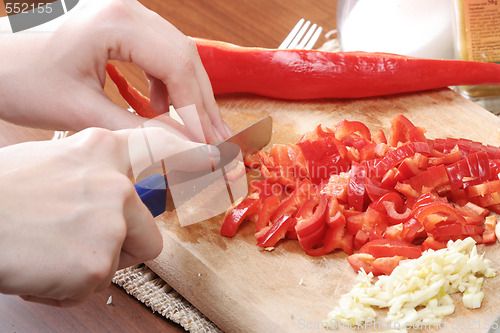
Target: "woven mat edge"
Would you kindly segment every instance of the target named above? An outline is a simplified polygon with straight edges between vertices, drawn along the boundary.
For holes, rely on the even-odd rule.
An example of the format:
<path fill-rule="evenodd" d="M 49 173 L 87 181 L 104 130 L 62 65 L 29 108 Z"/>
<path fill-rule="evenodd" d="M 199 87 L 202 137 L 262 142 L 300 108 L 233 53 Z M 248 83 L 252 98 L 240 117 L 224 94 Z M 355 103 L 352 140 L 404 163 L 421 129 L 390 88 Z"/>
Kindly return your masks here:
<path fill-rule="evenodd" d="M 153 311 L 178 324 L 183 327 L 186 331 L 193 333 L 224 333 L 220 329 L 162 279 L 144 264 L 123 269 L 116 272 L 112 280 L 113 283 L 121 287 L 128 293 L 143 303 Z"/>

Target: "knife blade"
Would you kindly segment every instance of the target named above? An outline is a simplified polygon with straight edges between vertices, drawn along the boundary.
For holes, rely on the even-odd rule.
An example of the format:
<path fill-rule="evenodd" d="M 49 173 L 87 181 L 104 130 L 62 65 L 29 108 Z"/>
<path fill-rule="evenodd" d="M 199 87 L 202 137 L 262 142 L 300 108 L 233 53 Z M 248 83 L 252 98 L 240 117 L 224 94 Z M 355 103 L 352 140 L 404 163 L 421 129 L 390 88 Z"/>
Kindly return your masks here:
<path fill-rule="evenodd" d="M 223 141 L 214 146 L 225 152 L 221 154 L 221 159 L 217 168 L 222 168 L 239 154 L 240 150 L 244 154 L 252 154 L 263 148 L 270 142 L 272 134 L 272 120 L 271 116 L 266 116 Z M 169 179 L 175 179 L 175 185 L 195 179 L 200 178 L 214 170 L 205 170 L 198 172 L 188 172 L 177 170 L 172 170 L 164 174 L 154 174 L 142 180 L 134 185 L 137 193 L 154 217 L 163 213 L 167 207 L 167 175 Z M 235 151 L 236 146 L 240 148 Z M 171 204 L 170 208 L 175 208 Z M 189 197 L 189 192 L 186 197 Z"/>

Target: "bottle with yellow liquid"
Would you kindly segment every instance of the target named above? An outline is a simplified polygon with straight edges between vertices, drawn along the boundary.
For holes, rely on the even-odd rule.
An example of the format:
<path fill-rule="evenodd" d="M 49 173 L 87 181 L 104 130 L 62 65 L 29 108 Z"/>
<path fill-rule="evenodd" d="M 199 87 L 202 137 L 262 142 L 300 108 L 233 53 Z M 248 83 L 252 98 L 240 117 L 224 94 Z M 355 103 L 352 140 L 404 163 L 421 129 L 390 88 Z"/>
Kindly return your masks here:
<path fill-rule="evenodd" d="M 455 6 L 455 58 L 463 60 L 500 63 L 500 0 L 454 0 Z M 496 114 L 500 114 L 500 85 L 493 86 L 461 86 L 456 88 L 458 92 L 490 111 Z"/>

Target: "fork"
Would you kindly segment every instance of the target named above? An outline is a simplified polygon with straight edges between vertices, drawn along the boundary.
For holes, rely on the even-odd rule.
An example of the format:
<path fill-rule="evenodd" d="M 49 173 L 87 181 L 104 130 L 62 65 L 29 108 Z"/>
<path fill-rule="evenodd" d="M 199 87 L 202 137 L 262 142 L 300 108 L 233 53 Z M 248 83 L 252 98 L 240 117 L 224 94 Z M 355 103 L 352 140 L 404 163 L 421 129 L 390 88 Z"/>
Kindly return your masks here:
<path fill-rule="evenodd" d="M 298 22 L 289 34 L 284 40 L 278 48 L 279 49 L 303 49 L 308 50 L 312 49 L 315 44 L 320 36 L 323 28 L 316 25 L 318 24 L 314 24 L 309 28 L 312 22 L 308 21 L 307 22 L 302 17 Z"/>

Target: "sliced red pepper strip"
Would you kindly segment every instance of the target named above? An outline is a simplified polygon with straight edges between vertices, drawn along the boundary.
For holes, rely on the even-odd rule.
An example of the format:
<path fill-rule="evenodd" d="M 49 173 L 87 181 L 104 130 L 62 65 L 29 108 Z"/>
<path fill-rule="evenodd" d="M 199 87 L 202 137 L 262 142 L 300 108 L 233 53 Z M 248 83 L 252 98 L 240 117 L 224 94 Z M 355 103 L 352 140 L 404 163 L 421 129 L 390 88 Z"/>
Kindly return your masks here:
<path fill-rule="evenodd" d="M 295 226 L 295 230 L 299 241 L 302 247 L 305 249 L 311 248 L 321 243 L 325 232 L 328 227 L 325 219 L 325 215 L 327 210 L 328 202 L 326 195 L 322 195 L 320 194 L 318 198 L 312 198 L 305 202 L 297 214 L 297 222 Z"/>
<path fill-rule="evenodd" d="M 433 236 L 435 239 L 445 241 L 452 239 L 459 238 L 464 238 L 470 236 L 480 235 L 484 232 L 485 228 L 481 226 L 473 225 L 464 225 L 457 223 L 453 223 L 451 224 L 447 224 L 435 227 L 429 234 Z"/>
<path fill-rule="evenodd" d="M 129 83 L 118 69 L 112 63 L 108 63 L 106 67 L 107 72 L 110 77 L 115 84 L 118 89 L 120 94 L 134 111 L 140 116 L 148 118 L 154 118 L 158 116 L 150 107 L 150 100 L 139 92 L 139 91 L 129 84 Z"/>
<path fill-rule="evenodd" d="M 231 237 L 235 236 L 238 228 L 245 219 L 250 215 L 254 214 L 258 211 L 259 205 L 261 201 L 258 199 L 247 197 L 227 214 L 222 225 L 220 232 L 222 236 Z"/>
<path fill-rule="evenodd" d="M 250 194 L 254 193 L 258 193 L 259 198 L 263 201 L 268 197 L 273 195 L 277 195 L 281 197 L 281 196 L 285 194 L 285 191 L 280 184 L 272 183 L 266 179 L 264 180 L 254 180 L 249 183 L 249 192 Z"/>
<path fill-rule="evenodd" d="M 258 153 L 253 153 L 255 154 L 246 154 L 244 157 L 244 162 L 245 166 L 250 167 L 248 168 L 256 169 L 260 167 L 261 165 L 261 161 Z"/>
<path fill-rule="evenodd" d="M 290 225 L 293 221 L 293 218 L 289 215 L 283 215 L 279 220 L 267 229 L 263 229 L 264 232 L 259 233 L 257 237 L 257 245 L 263 247 L 272 247 L 276 245 L 278 241 L 284 238 L 288 230 Z"/>
<path fill-rule="evenodd" d="M 371 273 L 376 276 L 382 274 L 387 275 L 391 274 L 394 269 L 399 265 L 400 261 L 407 259 L 407 258 L 399 256 L 388 257 L 380 258 L 375 258 L 369 254 L 365 253 L 355 253 L 357 254 L 350 255 L 347 259 L 349 263 L 355 271 L 360 271 L 362 267 L 366 273 Z"/>
<path fill-rule="evenodd" d="M 346 232 L 352 235 L 356 235 L 360 230 L 361 232 L 362 228 L 364 220 L 364 215 L 362 212 L 358 212 L 355 214 L 349 215 L 350 210 L 349 212 L 348 210 L 344 212 L 347 213 L 346 218 Z"/>
<path fill-rule="evenodd" d="M 467 196 L 470 198 L 478 196 L 484 196 L 488 194 L 499 192 L 500 192 L 500 180 L 495 180 L 493 181 L 485 182 L 482 184 L 480 184 L 468 187 L 465 192 L 466 192 Z"/>
<path fill-rule="evenodd" d="M 269 225 L 271 217 L 275 212 L 278 208 L 280 203 L 280 196 L 276 194 L 270 196 L 265 199 L 259 212 L 258 219 L 256 225 L 256 231 L 258 232 L 265 227 Z"/>
<path fill-rule="evenodd" d="M 419 91 L 457 85 L 500 84 L 500 65 L 493 63 L 426 59 L 379 53 L 349 52 L 326 52 L 314 50 L 283 50 L 243 47 L 218 41 L 193 38 L 198 47 L 198 52 L 209 77 L 215 94 L 243 92 L 283 99 L 353 98 L 393 94 L 412 91 Z"/>
<path fill-rule="evenodd" d="M 432 233 L 435 228 L 439 225 L 455 222 L 462 225 L 466 225 L 466 222 L 463 216 L 456 211 L 451 204 L 443 202 L 433 202 L 423 207 L 417 208 L 413 213 L 415 217 L 424 227 L 427 232 Z"/>
<path fill-rule="evenodd" d="M 432 156 L 429 160 L 429 164 L 432 165 L 438 165 L 443 164 L 447 165 L 449 164 L 458 162 L 462 157 L 462 154 L 457 145 L 452 151 L 451 151 L 447 153 L 443 153 L 438 151 L 435 149 L 431 149 L 430 151 L 430 155 Z"/>
<path fill-rule="evenodd" d="M 344 120 L 340 122 L 335 126 L 335 136 L 338 140 L 343 141 L 348 137 L 350 137 L 350 143 L 357 139 L 362 138 L 368 141 L 371 141 L 371 133 L 368 127 L 364 123 L 357 121 L 352 121 Z"/>
<path fill-rule="evenodd" d="M 273 160 L 276 172 L 277 179 L 279 183 L 285 187 L 295 188 L 296 182 L 295 177 L 293 173 L 294 169 L 289 154 L 289 150 L 287 146 L 279 144 L 275 144 L 271 149 L 269 157 L 270 156 Z"/>
<path fill-rule="evenodd" d="M 444 165 L 440 165 L 438 166 L 434 166 L 429 168 L 425 171 L 418 174 L 411 178 L 407 181 L 415 191 L 422 193 L 424 189 L 431 190 L 436 190 L 438 193 L 450 189 L 450 181 L 446 169 Z"/>
<path fill-rule="evenodd" d="M 428 153 L 430 152 L 428 144 L 425 142 L 411 142 L 404 145 L 389 153 L 380 160 L 376 165 L 373 171 L 375 177 L 381 177 L 392 167 L 406 158 L 414 156 L 417 153 Z"/>
<path fill-rule="evenodd" d="M 491 175 L 490 170 L 489 159 L 486 152 L 480 151 L 468 155 L 463 159 L 445 167 L 450 181 L 451 190 L 453 190 L 483 183 L 486 181 L 490 180 Z"/>
<path fill-rule="evenodd" d="M 403 198 L 400 193 L 394 192 L 390 192 L 379 198 L 375 203 L 371 204 L 374 209 L 387 215 L 388 224 L 392 225 L 405 222 L 410 218 L 411 210 L 404 205 Z"/>
<path fill-rule="evenodd" d="M 378 258 L 385 257 L 402 256 L 410 259 L 414 259 L 420 257 L 422 252 L 420 247 L 418 246 L 409 245 L 408 243 L 400 241 L 387 239 L 375 239 L 377 240 L 372 240 L 365 244 L 359 249 L 358 253 L 367 253 L 372 255 L 373 257 Z"/>
<path fill-rule="evenodd" d="M 436 240 L 434 237 L 430 236 L 428 237 L 427 237 L 421 245 L 423 251 L 430 249 L 437 250 L 441 249 L 446 248 L 446 242 Z"/>
<path fill-rule="evenodd" d="M 349 182 L 350 174 L 345 172 L 336 175 L 336 174 L 330 176 L 327 184 L 326 182 L 321 190 L 321 194 L 322 192 L 328 196 L 333 197 L 344 203 L 346 203 L 348 199 L 347 194 Z"/>
<path fill-rule="evenodd" d="M 408 221 L 404 222 L 402 230 L 400 236 L 401 239 L 409 243 L 412 243 L 415 239 L 428 236 L 427 235 L 427 231 L 426 233 L 425 229 L 419 221 L 414 218 L 410 218 Z"/>
<path fill-rule="evenodd" d="M 393 190 L 387 188 L 382 186 L 382 185 L 379 181 L 372 179 L 368 176 L 365 179 L 365 189 L 368 196 L 370 200 L 374 202 L 378 200 L 381 197 L 388 193 L 392 192 Z"/>
<path fill-rule="evenodd" d="M 343 209 L 336 198 L 335 197 L 331 197 L 328 203 L 328 208 L 326 217 L 326 221 L 329 227 L 331 228 L 335 228 L 339 226 L 345 226 L 346 222 L 346 219 L 344 214 L 343 213 Z"/>
<path fill-rule="evenodd" d="M 497 225 L 497 220 L 495 216 L 487 216 L 484 223 L 485 229 L 482 235 L 482 238 L 484 243 L 489 243 L 496 242 L 497 238 L 495 233 L 496 223 Z"/>
<path fill-rule="evenodd" d="M 344 146 L 332 135 L 328 136 L 324 136 L 313 141 L 308 140 L 297 143 L 307 161 L 308 169 L 308 174 L 311 180 L 314 184 L 318 184 L 325 180 L 329 179 L 330 175 L 348 171 L 349 169 L 349 162 L 339 150 L 339 146 Z"/>
<path fill-rule="evenodd" d="M 347 189 L 348 201 L 350 207 L 357 211 L 362 211 L 364 207 L 364 200 L 366 192 L 365 187 L 366 170 L 363 166 L 358 163 L 353 162 L 351 166 L 349 182 L 349 185 Z"/>
<path fill-rule="evenodd" d="M 289 197 L 282 202 L 276 211 L 271 218 L 271 223 L 273 224 L 280 218 L 284 215 L 288 215 L 293 216 L 303 204 L 307 199 L 313 197 L 316 193 L 316 189 L 312 183 L 308 179 L 304 179 L 295 190 L 291 193 Z"/>
<path fill-rule="evenodd" d="M 329 227 L 324 236 L 323 243 L 320 247 L 314 248 L 306 248 L 305 251 L 307 255 L 314 256 L 320 256 L 328 254 L 332 252 L 336 249 L 342 249 L 345 253 L 349 254 L 353 254 L 353 236 L 345 233 L 345 228 L 342 226 L 338 226 L 333 228 Z"/>
<path fill-rule="evenodd" d="M 406 117 L 402 115 L 397 115 L 391 119 L 391 125 L 390 134 L 388 140 L 388 144 L 393 147 L 397 147 L 399 143 L 403 143 L 419 141 L 422 142 L 427 142 L 423 129 L 417 127 Z"/>
<path fill-rule="evenodd" d="M 387 144 L 387 139 L 383 130 L 381 129 L 373 133 L 372 134 L 372 139 L 375 143 L 380 144 L 380 143 Z"/>
<path fill-rule="evenodd" d="M 295 176 L 296 179 L 303 179 L 308 177 L 307 162 L 301 150 L 298 145 L 294 145 L 290 144 L 289 146 L 288 144 L 288 154 L 293 166 L 293 172 Z"/>

